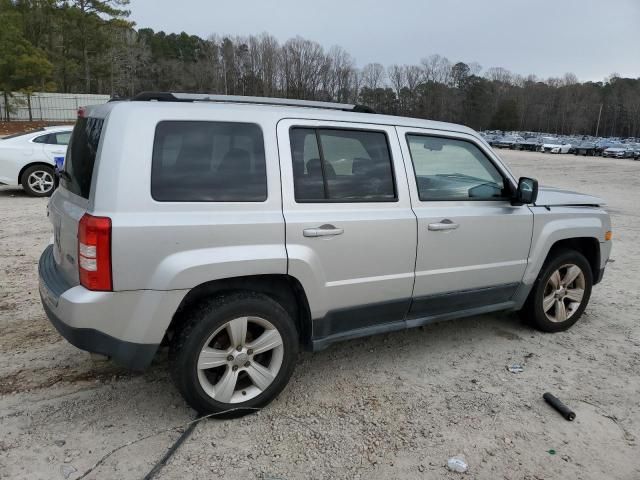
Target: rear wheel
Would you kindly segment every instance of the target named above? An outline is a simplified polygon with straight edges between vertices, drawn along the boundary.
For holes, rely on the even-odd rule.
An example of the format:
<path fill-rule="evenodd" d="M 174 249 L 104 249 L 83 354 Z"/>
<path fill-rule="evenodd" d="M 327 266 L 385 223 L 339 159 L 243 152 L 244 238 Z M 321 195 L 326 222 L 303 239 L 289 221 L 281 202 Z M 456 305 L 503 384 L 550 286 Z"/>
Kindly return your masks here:
<path fill-rule="evenodd" d="M 266 295 L 250 292 L 239 292 L 218 297 L 200 304 L 187 315 L 186 322 L 173 340 L 170 349 L 171 374 L 177 387 L 187 402 L 200 413 L 217 413 L 226 418 L 241 416 L 252 412 L 270 403 L 285 387 L 294 369 L 298 351 L 298 338 L 296 329 L 288 313 L 276 302 Z"/>
<path fill-rule="evenodd" d="M 55 178 L 54 170 L 52 167 L 44 165 L 35 165 L 25 170 L 22 176 L 22 186 L 28 195 L 38 197 L 50 196 L 53 192 L 55 188 Z"/>
<path fill-rule="evenodd" d="M 556 332 L 566 330 L 578 321 L 587 306 L 590 296 L 593 283 L 593 277 L 589 263 L 583 255 L 576 251 L 570 250 L 561 250 L 546 262 L 531 292 L 523 311 L 525 315 L 536 328 L 546 332 Z"/>

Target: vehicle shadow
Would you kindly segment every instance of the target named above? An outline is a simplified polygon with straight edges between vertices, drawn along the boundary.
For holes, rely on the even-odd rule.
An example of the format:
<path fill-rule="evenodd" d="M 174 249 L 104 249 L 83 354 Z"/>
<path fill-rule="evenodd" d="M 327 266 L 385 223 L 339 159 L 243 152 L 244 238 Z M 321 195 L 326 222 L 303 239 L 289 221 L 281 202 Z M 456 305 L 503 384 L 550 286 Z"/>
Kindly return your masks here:
<path fill-rule="evenodd" d="M 9 197 L 15 197 L 34 198 L 26 194 L 22 187 L 18 186 L 10 186 L 0 185 L 0 198 Z"/>

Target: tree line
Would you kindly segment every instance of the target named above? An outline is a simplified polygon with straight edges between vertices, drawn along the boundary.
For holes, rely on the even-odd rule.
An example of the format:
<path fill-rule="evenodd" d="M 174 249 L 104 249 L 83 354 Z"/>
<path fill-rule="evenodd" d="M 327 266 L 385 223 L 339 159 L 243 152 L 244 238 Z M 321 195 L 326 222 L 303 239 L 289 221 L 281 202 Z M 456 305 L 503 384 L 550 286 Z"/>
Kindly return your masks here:
<path fill-rule="evenodd" d="M 615 74 L 600 82 L 579 82 L 574 74 L 568 73 L 558 78 L 539 79 L 534 75 L 522 76 L 499 67 L 483 68 L 477 63 L 453 62 L 440 55 L 426 56 L 419 64 L 384 66 L 375 62 L 358 69 L 355 59 L 339 45 L 326 49 L 316 42 L 299 37 L 282 42 L 266 33 L 244 37 L 212 35 L 206 39 L 184 33 L 167 33 L 146 28 L 137 28 L 129 19 L 128 0 L 0 0 L 0 91 L 44 91 L 109 94 L 115 97 L 129 97 L 140 91 L 184 91 L 308 99 L 364 104 L 379 112 L 461 123 L 476 129 L 522 130 L 566 134 L 592 134 L 640 138 L 640 78 L 623 78 Z"/>

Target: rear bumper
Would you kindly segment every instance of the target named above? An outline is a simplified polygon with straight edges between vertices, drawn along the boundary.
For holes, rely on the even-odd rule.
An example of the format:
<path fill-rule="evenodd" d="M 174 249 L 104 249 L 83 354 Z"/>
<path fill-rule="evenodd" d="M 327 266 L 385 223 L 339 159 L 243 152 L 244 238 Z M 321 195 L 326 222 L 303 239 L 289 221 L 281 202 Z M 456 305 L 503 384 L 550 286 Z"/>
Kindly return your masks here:
<path fill-rule="evenodd" d="M 40 296 L 45 311 L 52 324 L 65 339 L 80 349 L 109 356 L 116 362 L 129 368 L 140 370 L 148 366 L 151 362 L 177 307 L 183 296 L 179 291 L 166 292 L 148 291 L 104 292 L 90 291 L 81 286 L 73 286 L 68 283 L 56 267 L 53 255 L 53 246 L 49 245 L 42 254 L 39 262 Z"/>
<path fill-rule="evenodd" d="M 109 356 L 118 364 L 134 370 L 143 370 L 150 364 L 158 348 L 158 344 L 141 344 L 124 341 L 108 335 L 100 331 L 89 328 L 75 328 L 67 325 L 48 305 L 44 298 L 42 301 L 44 309 L 49 319 L 58 332 L 70 343 L 78 348 L 89 352 L 98 353 Z"/>

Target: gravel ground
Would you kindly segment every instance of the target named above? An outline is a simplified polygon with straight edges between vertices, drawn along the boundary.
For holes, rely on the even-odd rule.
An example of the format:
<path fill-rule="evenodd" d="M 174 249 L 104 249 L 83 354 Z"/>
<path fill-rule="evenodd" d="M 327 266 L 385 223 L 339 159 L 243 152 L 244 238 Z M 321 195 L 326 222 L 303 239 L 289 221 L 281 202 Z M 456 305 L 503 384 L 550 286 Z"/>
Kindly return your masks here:
<path fill-rule="evenodd" d="M 534 331 L 509 314 L 486 315 L 339 344 L 317 354 L 303 353 L 291 382 L 277 400 L 263 411 L 239 420 L 203 420 L 157 477 L 164 479 L 203 478 L 260 479 L 337 478 L 640 479 L 639 437 L 640 433 L 640 327 L 637 320 L 640 303 L 640 162 L 520 152 L 499 152 L 517 174 L 537 177 L 541 183 L 592 193 L 606 198 L 613 218 L 615 243 L 613 257 L 602 284 L 596 287 L 584 318 L 567 333 L 545 334 Z M 52 232 L 45 216 L 46 200 L 27 198 L 20 189 L 0 188 L 0 478 L 77 479 L 93 468 L 84 478 L 141 478 L 149 471 L 194 416 L 171 385 L 162 353 L 145 374 L 133 374 L 108 363 L 93 363 L 88 355 L 62 340 L 47 321 L 38 300 L 36 263 Z M 544 391 L 554 392 L 578 413 L 575 422 L 567 422 L 541 400 Z M 448 457 L 463 455 L 470 467 L 466 475 L 447 471 Z M 525 372 L 513 375 L 504 368 L 510 363 L 522 363 Z"/>

